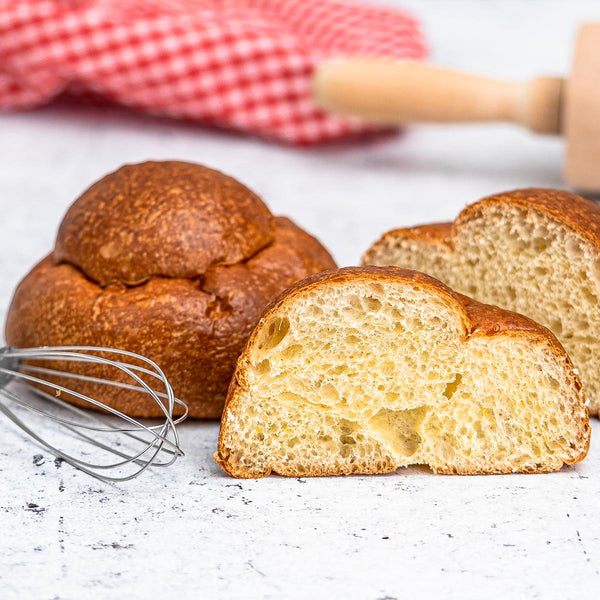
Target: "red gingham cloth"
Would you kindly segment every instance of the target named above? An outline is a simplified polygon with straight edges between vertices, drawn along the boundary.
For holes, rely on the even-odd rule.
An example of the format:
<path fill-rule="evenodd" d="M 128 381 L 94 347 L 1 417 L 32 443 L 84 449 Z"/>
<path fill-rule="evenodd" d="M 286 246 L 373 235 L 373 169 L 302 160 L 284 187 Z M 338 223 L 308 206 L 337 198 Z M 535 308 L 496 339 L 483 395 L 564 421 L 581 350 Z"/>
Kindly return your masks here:
<path fill-rule="evenodd" d="M 425 54 L 425 44 L 415 19 L 395 9 L 336 0 L 0 0 L 0 111 L 16 111 L 43 105 L 62 93 L 99 96 L 112 102 L 157 115 L 195 120 L 297 144 L 318 143 L 365 131 L 365 127 L 349 120 L 326 115 L 310 99 L 310 73 L 319 60 L 346 55 L 363 55 L 418 59 Z"/>

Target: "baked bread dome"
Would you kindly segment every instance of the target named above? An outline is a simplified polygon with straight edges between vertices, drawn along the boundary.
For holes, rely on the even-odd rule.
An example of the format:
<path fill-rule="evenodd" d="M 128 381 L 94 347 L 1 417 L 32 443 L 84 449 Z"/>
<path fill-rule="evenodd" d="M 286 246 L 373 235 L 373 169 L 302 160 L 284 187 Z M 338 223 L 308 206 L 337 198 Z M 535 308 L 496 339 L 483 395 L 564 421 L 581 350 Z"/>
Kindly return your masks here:
<path fill-rule="evenodd" d="M 18 286 L 8 313 L 5 335 L 8 344 L 19 347 L 69 345 L 89 345 L 125 349 L 151 358 L 163 369 L 177 396 L 188 404 L 191 417 L 219 418 L 236 359 L 268 302 L 296 281 L 336 265 L 321 243 L 286 218 L 274 217 L 258 196 L 231 177 L 197 164 L 171 161 L 127 165 L 101 179 L 81 195 L 69 209 L 59 229 L 54 252 L 37 264 Z M 132 416 L 146 417 L 160 416 L 158 407 L 138 393 L 116 390 L 101 401 Z M 82 383 L 75 389 L 91 396 L 98 392 L 93 384 Z M 116 373 L 104 373 L 96 367 L 92 374 L 114 378 Z M 82 365 L 81 370 L 91 374 L 93 367 Z"/>

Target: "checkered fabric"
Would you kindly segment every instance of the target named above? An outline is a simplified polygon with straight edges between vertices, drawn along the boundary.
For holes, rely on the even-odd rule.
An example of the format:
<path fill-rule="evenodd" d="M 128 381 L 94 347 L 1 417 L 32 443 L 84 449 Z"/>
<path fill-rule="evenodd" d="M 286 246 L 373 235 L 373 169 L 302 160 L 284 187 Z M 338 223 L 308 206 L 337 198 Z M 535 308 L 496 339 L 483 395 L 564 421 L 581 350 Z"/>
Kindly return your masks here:
<path fill-rule="evenodd" d="M 346 55 L 362 55 L 407 58 L 422 58 L 426 49 L 417 23 L 409 15 L 394 9 L 335 0 L 0 0 L 0 111 L 27 110 L 47 103 L 60 94 L 91 95 L 152 114 L 199 121 L 296 144 L 314 144 L 365 131 L 364 127 L 348 120 L 326 115 L 313 104 L 310 91 L 310 73 L 319 60 Z"/>

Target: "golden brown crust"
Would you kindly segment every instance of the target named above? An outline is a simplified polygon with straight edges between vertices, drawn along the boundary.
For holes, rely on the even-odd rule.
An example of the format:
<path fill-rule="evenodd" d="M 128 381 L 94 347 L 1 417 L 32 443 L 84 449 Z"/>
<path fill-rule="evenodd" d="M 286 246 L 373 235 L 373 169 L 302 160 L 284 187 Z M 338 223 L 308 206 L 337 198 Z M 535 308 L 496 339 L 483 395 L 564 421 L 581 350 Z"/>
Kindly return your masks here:
<path fill-rule="evenodd" d="M 459 226 L 461 222 L 473 219 L 476 214 L 496 204 L 506 204 L 538 209 L 551 219 L 567 225 L 575 231 L 589 240 L 600 249 L 600 207 L 593 202 L 578 195 L 565 191 L 541 188 L 524 188 L 505 192 L 487 197 L 466 207 L 459 215 L 455 222 Z"/>
<path fill-rule="evenodd" d="M 361 265 L 369 265 L 382 247 L 385 247 L 399 238 L 420 242 L 424 241 L 429 244 L 437 244 L 448 247 L 450 249 L 453 247 L 454 223 L 448 222 L 441 222 L 443 223 L 421 225 L 409 228 L 397 228 L 384 233 L 381 238 L 374 243 L 361 257 Z"/>
<path fill-rule="evenodd" d="M 505 204 L 526 208 L 535 208 L 551 219 L 568 226 L 576 233 L 591 241 L 600 250 L 600 206 L 589 200 L 570 192 L 541 188 L 525 188 L 500 193 L 487 197 L 464 208 L 454 222 L 446 222 L 422 225 L 408 228 L 399 228 L 388 231 L 366 251 L 362 259 L 362 264 L 369 264 L 372 256 L 376 255 L 379 249 L 400 238 L 431 243 L 440 243 L 453 249 L 456 228 L 460 227 L 461 223 L 470 221 L 486 210 L 496 205 Z"/>
<path fill-rule="evenodd" d="M 443 222 L 439 223 L 427 224 L 417 226 L 409 229 L 402 229 L 402 231 L 408 231 L 413 233 L 420 238 L 424 238 L 433 243 L 435 242 L 439 242 L 447 244 L 451 242 L 453 234 L 454 223 L 449 222 Z"/>
<path fill-rule="evenodd" d="M 106 261 L 93 265 L 95 242 L 76 239 L 73 223 L 78 219 L 87 236 L 100 221 L 111 227 L 108 218 L 96 220 L 77 210 L 68 214 L 76 215 L 58 235 L 70 239 L 63 249 L 44 259 L 24 278 L 17 288 L 7 316 L 5 338 L 10 345 L 21 347 L 52 345 L 87 345 L 112 347 L 136 352 L 153 360 L 163 369 L 177 396 L 189 404 L 191 417 L 219 418 L 237 357 L 266 304 L 291 284 L 308 275 L 336 265 L 317 240 L 283 217 L 262 216 L 261 202 L 258 215 L 247 213 L 254 223 L 241 223 L 240 232 L 253 240 L 226 238 L 217 254 L 230 260 L 241 252 L 245 259 L 234 264 L 214 263 L 217 253 L 203 250 L 203 237 L 210 224 L 200 224 L 196 234 L 186 229 L 183 243 L 191 251 L 170 262 L 168 252 L 159 256 L 167 268 L 159 268 L 160 276 L 153 275 L 151 250 L 157 240 L 139 240 L 144 230 L 138 233 L 140 260 L 136 262 L 134 246 L 123 249 L 131 255 L 116 265 Z M 162 416 L 155 404 L 134 392 L 114 391 L 109 394 L 103 389 L 102 402 L 134 416 L 145 417 Z M 75 260 L 59 261 L 66 247 L 72 254 L 79 244 L 83 264 L 92 263 L 92 275 L 74 265 Z M 128 272 L 143 280 L 137 285 L 126 285 L 121 281 L 123 265 L 133 265 Z M 91 396 L 98 396 L 99 390 L 93 383 L 77 389 Z M 86 201 L 86 211 L 108 210 L 105 201 L 93 206 Z M 179 185 L 180 162 L 172 171 L 174 185 Z M 176 211 L 166 220 L 174 226 L 182 216 Z M 191 272 L 181 266 L 189 259 L 196 262 Z M 116 373 L 96 370 L 93 375 L 115 377 Z M 136 216 L 132 213 L 124 219 L 133 229 Z M 193 164 L 204 178 L 210 170 Z M 114 233 L 103 232 L 103 240 L 114 239 Z M 96 281 L 111 279 L 111 284 L 100 286 Z M 202 210 L 208 201 L 202 198 L 198 205 Z M 167 237 L 178 234 L 176 230 L 164 232 Z M 181 274 L 195 272 L 194 277 L 186 278 Z M 192 219 L 185 227 L 196 227 Z M 240 219 L 241 209 L 231 222 Z M 166 166 L 158 163 L 164 176 Z M 167 203 L 160 209 L 168 214 Z M 147 173 L 147 164 L 142 166 L 142 173 Z M 257 252 L 251 249 L 261 244 Z"/>
<path fill-rule="evenodd" d="M 263 333 L 262 326 L 287 305 L 293 303 L 295 297 L 323 284 L 330 285 L 347 281 L 358 281 L 365 278 L 375 282 L 396 281 L 401 280 L 413 283 L 418 288 L 425 289 L 438 297 L 461 315 L 466 339 L 475 336 L 492 336 L 502 334 L 528 337 L 537 343 L 544 343 L 557 361 L 563 363 L 581 402 L 581 406 L 586 417 L 581 429 L 581 440 L 587 439 L 584 449 L 569 464 L 578 462 L 586 457 L 589 446 L 590 427 L 581 383 L 565 350 L 551 331 L 527 317 L 493 306 L 483 304 L 456 292 L 438 280 L 420 272 L 396 267 L 363 266 L 335 269 L 317 274 L 300 281 L 282 293 L 267 309 L 249 338 L 245 348 L 238 360 L 236 370 L 228 391 L 222 419 L 217 451 L 214 456 L 217 463 L 230 475 L 243 478 L 256 476 L 239 469 L 229 462 L 229 450 L 224 441 L 228 423 L 228 410 L 235 401 L 244 382 L 244 373 L 249 360 L 249 350 Z M 487 474 L 491 471 L 461 471 L 449 468 L 445 473 L 452 474 Z M 318 465 L 306 472 L 307 477 L 327 474 Z M 363 474 L 387 472 L 379 464 L 371 470 L 359 470 Z M 546 472 L 543 468 L 521 471 L 526 472 Z M 281 469 L 274 469 L 278 474 L 286 475 Z M 498 469 L 497 473 L 509 472 Z M 390 465 L 388 471 L 396 469 Z M 271 471 L 260 475 L 267 476 Z"/>
<path fill-rule="evenodd" d="M 55 262 L 67 262 L 78 267 L 91 279 L 103 286 L 115 281 L 135 285 L 155 276 L 191 279 L 202 275 L 210 267 L 217 264 L 232 264 L 247 259 L 274 240 L 274 218 L 259 197 L 233 178 L 200 165 L 175 161 L 166 161 L 127 165 L 106 176 L 86 190 L 69 208 L 58 231 L 54 256 Z"/>
<path fill-rule="evenodd" d="M 378 281 L 385 281 L 386 279 L 411 281 L 421 288 L 425 288 L 451 303 L 465 315 L 465 333 L 467 337 L 478 334 L 489 336 L 507 331 L 522 332 L 529 332 L 546 337 L 548 343 L 555 344 L 559 352 L 564 353 L 563 347 L 550 330 L 525 316 L 491 305 L 486 305 L 453 290 L 442 282 L 422 272 L 391 266 L 380 267 L 374 266 L 363 266 L 359 267 L 346 267 L 324 271 L 300 280 L 283 292 L 269 304 L 261 320 L 265 320 L 284 303 L 291 302 L 294 296 L 305 290 L 325 282 L 332 283 L 354 280 L 361 276 L 372 278 Z M 253 339 L 257 334 L 255 329 L 247 344 L 251 344 Z"/>

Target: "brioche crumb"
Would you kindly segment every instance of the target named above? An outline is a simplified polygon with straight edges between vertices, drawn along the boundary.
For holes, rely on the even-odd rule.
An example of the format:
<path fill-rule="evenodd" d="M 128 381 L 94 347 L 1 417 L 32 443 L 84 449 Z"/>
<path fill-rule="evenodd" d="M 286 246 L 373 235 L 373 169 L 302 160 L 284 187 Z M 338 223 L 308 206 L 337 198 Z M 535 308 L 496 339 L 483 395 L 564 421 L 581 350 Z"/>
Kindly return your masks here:
<path fill-rule="evenodd" d="M 600 260 L 597 247 L 563 223 L 549 218 L 535 209 L 501 204 L 488 206 L 463 220 L 457 228 L 453 247 L 443 243 L 432 243 L 405 230 L 390 233 L 372 247 L 365 256 L 365 264 L 393 265 L 425 272 L 439 279 L 454 289 L 489 304 L 494 304 L 525 315 L 547 326 L 559 339 L 578 368 L 590 405 L 590 413 L 597 414 L 600 407 L 600 301 Z"/>
<path fill-rule="evenodd" d="M 438 473 L 493 473 L 551 471 L 584 457 L 586 416 L 583 399 L 567 359 L 557 360 L 556 351 L 541 336 L 517 335 L 510 331 L 492 335 L 467 335 L 464 312 L 447 299 L 404 279 L 383 284 L 375 278 L 362 278 L 304 290 L 267 315 L 240 361 L 236 375 L 237 386 L 226 409 L 222 425 L 217 460 L 229 473 L 239 477 L 261 477 L 272 471 L 289 476 L 387 472 L 412 464 L 425 464 Z"/>

